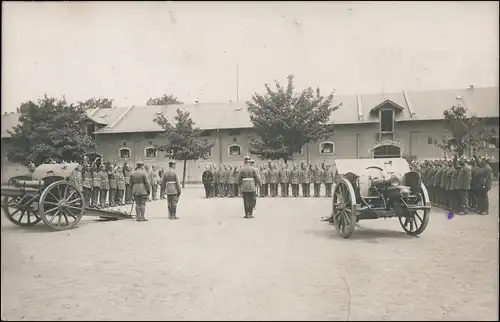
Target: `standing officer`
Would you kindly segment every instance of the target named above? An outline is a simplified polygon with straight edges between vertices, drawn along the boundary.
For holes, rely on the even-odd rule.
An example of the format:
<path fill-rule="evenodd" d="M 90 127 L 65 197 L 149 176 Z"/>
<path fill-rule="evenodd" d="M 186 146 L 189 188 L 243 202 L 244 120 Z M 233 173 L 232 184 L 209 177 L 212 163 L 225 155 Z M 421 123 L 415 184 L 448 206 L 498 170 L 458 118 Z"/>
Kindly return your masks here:
<path fill-rule="evenodd" d="M 311 172 L 311 180 L 313 184 L 314 192 L 314 197 L 319 197 L 320 195 L 321 181 L 321 169 L 320 169 L 318 164 L 317 163 Z"/>
<path fill-rule="evenodd" d="M 240 171 L 238 181 L 243 198 L 245 215 L 244 218 L 253 218 L 253 210 L 256 204 L 256 186 L 260 185 L 260 179 L 257 171 L 254 167 L 249 164 L 250 159 L 248 156 L 244 158 L 244 165 Z"/>
<path fill-rule="evenodd" d="M 280 182 L 281 195 L 282 197 L 286 197 L 288 181 L 288 175 L 286 171 L 286 163 L 281 164 L 281 168 L 278 174 L 279 184 Z"/>
<path fill-rule="evenodd" d="M 177 174 L 175 170 L 176 165 L 174 161 L 169 161 L 169 168 L 165 172 L 163 181 L 164 180 L 166 185 L 167 201 L 168 205 L 169 219 L 180 219 L 176 215 L 177 204 L 181 193 L 181 188 Z"/>
<path fill-rule="evenodd" d="M 104 164 L 101 164 L 99 174 L 101 184 L 100 187 L 100 203 L 101 207 L 107 207 L 108 205 L 107 200 L 109 188 L 109 183 L 108 174 L 107 172 Z"/>
<path fill-rule="evenodd" d="M 290 181 L 292 189 L 292 196 L 294 197 L 298 197 L 299 193 L 300 171 L 299 173 L 299 171 L 296 164 L 294 164 L 292 169 L 290 173 Z"/>
<path fill-rule="evenodd" d="M 270 193 L 271 197 L 275 197 L 277 196 L 278 188 L 277 190 L 278 180 L 278 172 L 275 165 L 274 164 L 270 162 L 269 165 L 268 179 L 270 187 Z"/>
<path fill-rule="evenodd" d="M 325 184 L 325 197 L 332 197 L 332 187 L 334 180 L 334 174 L 330 164 L 326 164 L 325 169 L 323 172 L 323 181 Z"/>
<path fill-rule="evenodd" d="M 136 170 L 131 174 L 130 178 L 130 182 L 136 206 L 136 219 L 138 222 L 149 221 L 145 217 L 146 202 L 148 199 L 151 192 L 150 179 L 147 173 L 144 168 L 144 164 L 141 160 L 137 162 Z M 123 177 L 123 173 L 120 168 L 119 174 Z"/>
<path fill-rule="evenodd" d="M 233 179 L 234 185 L 233 183 L 234 189 L 234 193 L 236 197 L 238 197 L 240 193 L 239 190 L 238 177 L 239 179 L 239 172 L 241 169 L 241 165 L 235 165 L 233 173 L 234 181 Z M 253 168 L 253 166 L 251 163 L 250 166 L 251 164 Z"/>
<path fill-rule="evenodd" d="M 218 174 L 218 178 L 219 196 L 221 197 L 225 197 L 226 193 L 225 192 L 226 179 L 225 170 L 225 165 L 221 164 L 219 168 Z"/>
<path fill-rule="evenodd" d="M 263 165 L 260 171 L 261 181 L 261 197 L 267 197 L 268 195 L 268 170 L 266 165 Z"/>
<path fill-rule="evenodd" d="M 159 176 L 155 165 L 153 165 L 150 174 L 150 181 L 152 189 L 152 200 L 158 200 L 157 194 L 158 190 Z"/>
<path fill-rule="evenodd" d="M 111 207 L 115 206 L 116 194 L 117 187 L 116 172 L 116 165 L 114 165 L 110 170 L 108 174 L 109 188 L 109 203 Z"/>
<path fill-rule="evenodd" d="M 205 168 L 205 170 L 202 175 L 202 180 L 204 187 L 207 199 L 211 197 L 211 187 L 213 183 L 213 175 L 211 171 L 210 170 L 208 165 L 206 165 Z"/>

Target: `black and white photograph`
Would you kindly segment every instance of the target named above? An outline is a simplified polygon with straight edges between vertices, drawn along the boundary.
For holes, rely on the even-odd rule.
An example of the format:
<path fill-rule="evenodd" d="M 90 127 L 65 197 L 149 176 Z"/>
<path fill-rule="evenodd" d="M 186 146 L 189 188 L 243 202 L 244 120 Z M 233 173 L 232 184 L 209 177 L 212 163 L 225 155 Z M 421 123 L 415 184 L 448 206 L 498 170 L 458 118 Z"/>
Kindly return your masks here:
<path fill-rule="evenodd" d="M 1 321 L 499 321 L 499 3 L 495 1 L 132 1 L 2 2 L 1 190 Z"/>

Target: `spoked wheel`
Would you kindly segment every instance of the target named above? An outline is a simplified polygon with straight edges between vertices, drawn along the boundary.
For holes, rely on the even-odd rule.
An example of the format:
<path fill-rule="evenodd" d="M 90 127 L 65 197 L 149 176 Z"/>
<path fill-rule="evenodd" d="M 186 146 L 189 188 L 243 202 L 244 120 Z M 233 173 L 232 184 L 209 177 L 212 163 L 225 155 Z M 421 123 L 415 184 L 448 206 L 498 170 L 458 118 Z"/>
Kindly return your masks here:
<path fill-rule="evenodd" d="M 42 218 L 36 214 L 36 210 L 32 208 L 32 197 L 26 196 L 5 196 L 2 202 L 2 208 L 5 214 L 9 221 L 19 226 L 31 226 L 36 224 L 42 220 Z"/>
<path fill-rule="evenodd" d="M 430 216 L 430 210 L 421 209 L 421 210 L 412 211 L 405 215 L 398 216 L 401 225 L 404 231 L 408 234 L 412 236 L 417 236 L 424 232 L 428 224 Z M 422 200 L 417 201 L 419 205 L 424 205 L 429 202 L 427 190 L 426 190 L 425 186 L 421 185 L 422 194 Z"/>
<path fill-rule="evenodd" d="M 82 193 L 72 184 L 66 181 L 57 181 L 49 185 L 42 193 L 39 203 L 39 213 L 44 223 L 50 228 L 57 231 L 71 229 L 75 227 L 84 215 L 85 209 Z"/>
<path fill-rule="evenodd" d="M 333 196 L 333 208 L 332 212 L 333 216 L 333 222 L 338 233 L 344 238 L 348 238 L 354 231 L 356 222 L 356 202 L 354 190 L 350 182 L 344 178 L 341 178 L 335 186 Z"/>

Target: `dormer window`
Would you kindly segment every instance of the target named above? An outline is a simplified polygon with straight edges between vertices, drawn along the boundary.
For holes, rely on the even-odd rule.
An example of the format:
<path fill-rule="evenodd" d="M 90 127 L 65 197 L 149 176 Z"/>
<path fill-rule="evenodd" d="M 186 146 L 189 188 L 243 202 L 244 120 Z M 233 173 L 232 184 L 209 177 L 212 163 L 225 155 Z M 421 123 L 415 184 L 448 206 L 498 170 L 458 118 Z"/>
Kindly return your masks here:
<path fill-rule="evenodd" d="M 380 132 L 385 133 L 390 133 L 394 132 L 394 109 L 381 109 L 380 112 Z"/>

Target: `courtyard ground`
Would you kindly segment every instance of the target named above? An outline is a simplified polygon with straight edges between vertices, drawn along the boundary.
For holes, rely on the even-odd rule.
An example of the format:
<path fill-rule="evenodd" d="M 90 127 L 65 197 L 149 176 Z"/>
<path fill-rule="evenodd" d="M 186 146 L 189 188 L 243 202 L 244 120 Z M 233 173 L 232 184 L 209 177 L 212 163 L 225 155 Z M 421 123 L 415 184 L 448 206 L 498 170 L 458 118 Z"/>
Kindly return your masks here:
<path fill-rule="evenodd" d="M 326 198 L 274 198 L 259 199 L 254 220 L 243 219 L 241 199 L 203 199 L 202 188 L 186 188 L 180 200 L 177 221 L 168 221 L 165 201 L 147 203 L 148 222 L 139 223 L 132 220 L 109 222 L 96 222 L 94 218 L 85 218 L 75 230 L 51 233 L 41 224 L 29 229 L 14 226 L 2 216 L 1 229 L 2 264 L 2 288 L 1 307 L 3 320 L 239 320 L 496 320 L 498 316 L 498 185 L 491 192 L 491 212 L 490 216 L 470 215 L 448 219 L 441 209 L 434 210 L 427 230 L 418 238 L 407 236 L 402 230 L 397 219 L 362 221 L 350 239 L 338 238 L 333 226 L 318 220 L 330 213 L 331 201 Z"/>

